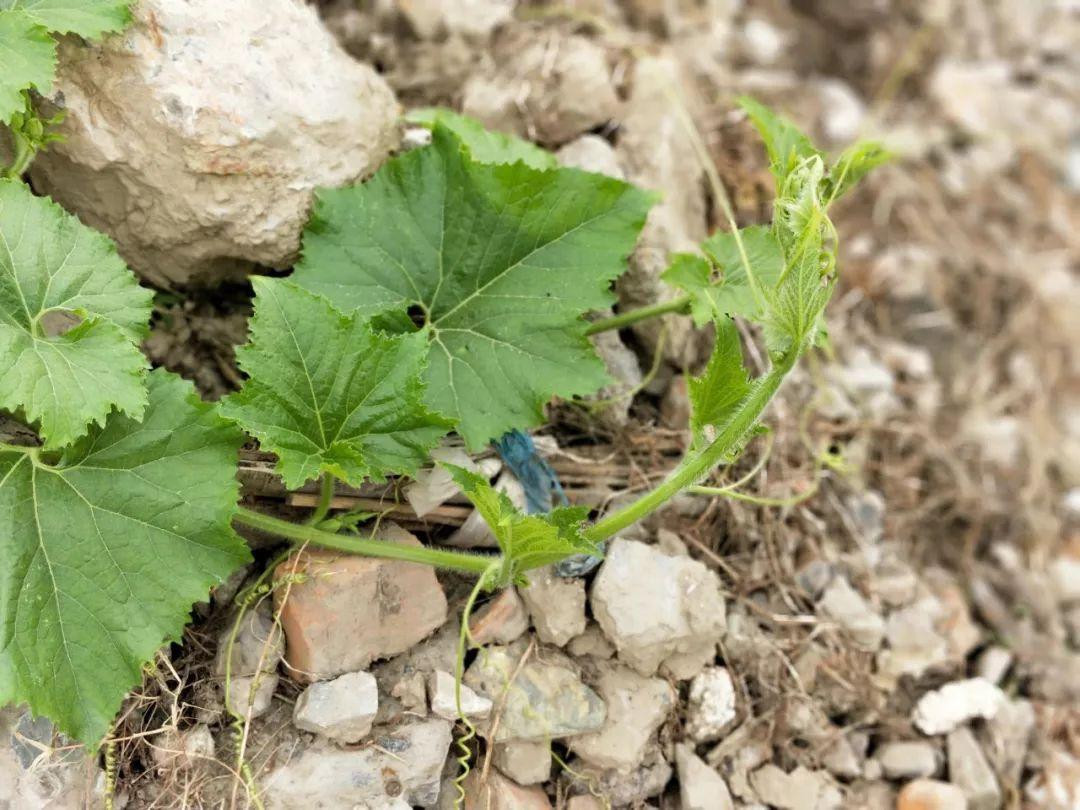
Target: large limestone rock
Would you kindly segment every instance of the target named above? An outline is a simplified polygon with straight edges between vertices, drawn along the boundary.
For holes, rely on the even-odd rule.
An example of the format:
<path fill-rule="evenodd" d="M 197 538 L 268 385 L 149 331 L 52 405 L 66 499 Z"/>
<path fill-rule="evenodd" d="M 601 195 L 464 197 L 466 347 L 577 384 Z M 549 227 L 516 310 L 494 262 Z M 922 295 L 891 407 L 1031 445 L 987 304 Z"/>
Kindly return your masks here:
<path fill-rule="evenodd" d="M 370 174 L 396 145 L 398 107 L 391 90 L 375 72 L 344 54 L 307 5 L 292 0 L 143 0 L 134 6 L 134 24 L 125 32 L 96 45 L 71 37 L 61 45 L 60 70 L 51 101 L 67 111 L 62 130 L 67 139 L 38 156 L 33 168 L 34 183 L 86 222 L 114 236 L 124 257 L 143 277 L 163 285 L 206 282 L 240 271 L 252 263 L 284 268 L 294 260 L 315 187 L 341 185 Z"/>
<path fill-rule="evenodd" d="M 617 648 L 620 659 L 644 676 L 654 675 L 663 664 L 664 673 L 681 680 L 692 678 L 715 658 L 717 644 L 725 628 L 725 605 L 717 575 L 699 562 L 685 557 L 670 557 L 655 547 L 631 540 L 616 539 L 611 545 L 590 592 L 593 613 L 604 632 Z"/>
<path fill-rule="evenodd" d="M 338 810 L 342 808 L 435 807 L 439 799 L 441 776 L 452 739 L 451 724 L 445 720 L 427 719 L 385 729 L 376 729 L 372 746 L 341 749 L 330 743 L 318 743 L 299 754 L 281 758 L 282 764 L 265 774 L 261 781 L 268 810 Z"/>
<path fill-rule="evenodd" d="M 606 706 L 599 696 L 583 683 L 577 672 L 548 655 L 529 659 L 518 669 L 522 656 L 518 647 L 493 646 L 484 650 L 465 673 L 464 682 L 475 691 L 493 701 L 504 701 L 500 711 L 498 727 L 484 723 L 479 730 L 480 734 L 499 743 L 520 741 L 531 742 L 546 742 L 596 731 L 603 726 L 606 715 Z"/>

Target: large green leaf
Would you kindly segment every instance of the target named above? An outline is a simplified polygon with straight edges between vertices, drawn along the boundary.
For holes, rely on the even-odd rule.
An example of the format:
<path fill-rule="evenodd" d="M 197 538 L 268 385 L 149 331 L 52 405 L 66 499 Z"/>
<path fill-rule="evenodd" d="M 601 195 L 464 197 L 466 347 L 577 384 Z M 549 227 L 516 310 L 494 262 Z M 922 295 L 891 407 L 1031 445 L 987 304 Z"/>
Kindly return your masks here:
<path fill-rule="evenodd" d="M 10 122 L 13 115 L 25 109 L 21 92 L 31 86 L 42 93 L 50 92 L 56 64 L 56 45 L 47 30 L 24 13 L 0 10 L 0 123 L 6 124 Z"/>
<path fill-rule="evenodd" d="M 250 344 L 237 350 L 240 367 L 251 377 L 241 391 L 223 401 L 223 414 L 234 419 L 279 457 L 278 470 L 291 489 L 326 471 L 358 486 L 366 477 L 381 480 L 389 473 L 413 474 L 453 423 L 424 407 L 422 375 L 427 355 L 427 335 L 420 333 L 393 337 L 374 330 L 361 314 L 342 315 L 325 300 L 284 280 L 255 278 L 255 312 L 250 325 Z"/>
<path fill-rule="evenodd" d="M 744 366 L 739 334 L 734 321 L 725 315 L 716 318 L 716 337 L 715 348 L 703 373 L 688 380 L 688 391 L 691 407 L 691 430 L 695 442 L 707 441 L 709 428 L 719 429 L 723 427 L 737 407 L 750 391 L 749 376 Z"/>
<path fill-rule="evenodd" d="M 0 381 L 0 408 L 23 412 L 28 419 L 38 423 L 47 448 L 62 447 L 84 434 L 91 422 L 101 424 L 114 407 L 137 419 L 146 404 L 145 373 L 148 365 L 138 347 L 149 317 L 152 292 L 140 287 L 108 238 L 86 227 L 46 198 L 35 197 L 23 183 L 0 180 L 0 366 L 5 369 Z M 74 328 L 62 333 L 51 327 L 52 320 L 66 321 Z"/>
<path fill-rule="evenodd" d="M 131 0 L 0 0 L 0 9 L 19 11 L 48 30 L 60 33 L 73 33 L 92 40 L 104 33 L 121 30 L 129 21 Z"/>
<path fill-rule="evenodd" d="M 476 162 L 448 128 L 435 124 L 432 145 L 389 161 L 367 184 L 319 193 L 303 243 L 303 256 L 294 277 L 300 285 L 324 295 L 340 308 L 368 314 L 414 310 L 431 344 L 426 373 L 428 405 L 455 419 L 470 449 L 480 447 L 509 430 L 526 428 L 542 421 L 542 406 L 554 395 L 568 397 L 593 393 L 607 381 L 604 368 L 584 333 L 583 313 L 611 305 L 611 282 L 622 273 L 654 196 L 616 180 L 571 169 L 539 171 L 522 164 L 492 165 Z"/>
<path fill-rule="evenodd" d="M 468 149 L 475 160 L 485 163 L 512 163 L 521 161 L 534 168 L 543 170 L 556 168 L 559 164 L 553 154 L 534 144 L 506 133 L 488 130 L 476 120 L 444 108 L 421 108 L 409 112 L 406 117 L 407 121 L 431 128 L 439 124 L 450 130 Z"/>
<path fill-rule="evenodd" d="M 502 570 L 496 581 L 489 583 L 489 587 L 497 588 L 526 581 L 523 576 L 527 571 L 557 562 L 575 554 L 602 555 L 602 549 L 584 537 L 581 528 L 590 511 L 583 507 L 560 507 L 546 515 L 524 514 L 517 509 L 505 494 L 495 490 L 484 477 L 455 465 L 443 464 L 492 531 L 502 552 Z"/>
<path fill-rule="evenodd" d="M 5 561 L 0 576 L 0 704 L 23 701 L 71 736 L 94 746 L 105 734 L 127 691 L 141 680 L 142 667 L 162 644 L 179 638 L 192 604 L 249 557 L 246 547 L 229 526 L 239 492 L 235 472 L 240 433 L 197 398 L 190 384 L 159 370 L 150 375 L 148 408 L 143 423 L 114 414 L 103 429 L 96 430 L 48 464 L 44 454 L 0 447 L 0 557 Z"/>

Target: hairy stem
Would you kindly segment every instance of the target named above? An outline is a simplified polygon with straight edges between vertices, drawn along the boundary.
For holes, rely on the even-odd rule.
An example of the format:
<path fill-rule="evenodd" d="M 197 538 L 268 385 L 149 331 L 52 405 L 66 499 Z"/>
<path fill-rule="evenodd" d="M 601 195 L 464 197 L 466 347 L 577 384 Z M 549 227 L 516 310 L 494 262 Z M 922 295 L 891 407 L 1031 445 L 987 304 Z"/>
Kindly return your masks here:
<path fill-rule="evenodd" d="M 758 420 L 787 375 L 794 366 L 800 353 L 799 347 L 793 347 L 773 365 L 769 372 L 757 380 L 730 420 L 717 437 L 706 447 L 687 456 L 677 468 L 658 486 L 634 502 L 597 522 L 584 531 L 586 538 L 598 544 L 646 516 L 683 490 L 696 484 L 728 454 L 734 449 Z"/>
<path fill-rule="evenodd" d="M 482 575 L 499 558 L 492 556 L 399 544 L 366 537 L 356 537 L 323 531 L 312 526 L 293 523 L 244 508 L 239 506 L 233 520 L 239 523 L 295 541 L 308 543 L 330 549 L 367 556 L 405 561 L 429 565 L 438 568 Z"/>
<path fill-rule="evenodd" d="M 336 479 L 334 475 L 328 472 L 323 475 L 320 480 L 320 496 L 314 511 L 307 521 L 307 525 L 318 525 L 328 514 L 334 493 Z"/>
<path fill-rule="evenodd" d="M 686 313 L 689 309 L 691 299 L 689 295 L 684 295 L 664 302 L 623 312 L 616 315 L 593 322 L 585 330 L 585 335 L 591 335 L 606 331 L 622 328 L 644 320 L 672 313 Z"/>

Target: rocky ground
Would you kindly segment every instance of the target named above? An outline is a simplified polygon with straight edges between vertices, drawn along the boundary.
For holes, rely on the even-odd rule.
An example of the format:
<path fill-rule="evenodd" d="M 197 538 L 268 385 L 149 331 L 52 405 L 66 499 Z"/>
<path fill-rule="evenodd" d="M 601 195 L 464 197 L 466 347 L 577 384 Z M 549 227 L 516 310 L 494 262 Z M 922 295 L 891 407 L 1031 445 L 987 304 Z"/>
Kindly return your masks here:
<path fill-rule="evenodd" d="M 287 0 L 237 3 L 196 73 L 152 69 L 157 39 L 189 36 L 201 3 L 147 0 L 120 58 L 68 42 L 70 62 L 93 67 L 62 74 L 70 140 L 37 160 L 33 182 L 117 238 L 130 264 L 164 290 L 147 353 L 217 397 L 238 383 L 231 347 L 243 340 L 248 294 L 241 271 L 289 267 L 311 188 L 368 174 L 399 142 L 395 106 L 448 105 L 552 149 L 563 163 L 612 174 L 664 193 L 618 291 L 624 306 L 656 302 L 668 252 L 687 249 L 720 223 L 709 182 L 714 165 L 744 224 L 769 218 L 771 194 L 762 151 L 731 99 L 746 91 L 786 111 L 831 149 L 872 134 L 900 153 L 839 211 L 843 284 L 830 310 L 830 346 L 804 364 L 771 412 L 772 439 L 758 441 L 722 479 L 771 502 L 685 497 L 614 542 L 597 571 L 574 579 L 543 571 L 528 587 L 487 598 L 476 614 L 461 703 L 483 742 L 465 784 L 468 808 L 888 809 L 1080 808 L 1080 303 L 1078 72 L 1080 12 L 1069 2 L 737 0 L 551 4 L 490 0 L 361 3 L 333 0 L 308 11 Z M 274 551 L 252 536 L 260 561 L 198 608 L 184 645 L 165 652 L 123 714 L 105 759 L 87 763 L 45 725 L 9 710 L 0 716 L 12 742 L 0 762 L 12 807 L 77 807 L 113 792 L 115 808 L 441 808 L 453 805 L 459 723 L 454 695 L 455 648 L 468 581 L 410 565 L 308 552 L 278 560 L 264 587 L 242 592 L 266 570 Z M 607 507 L 665 473 L 686 437 L 685 373 L 696 371 L 710 340 L 682 318 L 605 336 L 598 346 L 617 382 L 590 405 L 557 405 L 539 442 L 575 500 Z M 351 493 L 351 503 L 400 495 L 401 504 L 382 528 L 389 540 L 483 547 L 490 539 L 448 483 L 431 473 L 404 490 Z M 303 494 L 284 499 L 253 452 L 243 467 L 246 497 L 299 516 Z M 472 461 L 515 497 L 521 489 L 492 457 Z M 300 92 L 333 99 L 334 116 L 286 103 Z M 226 151 L 229 128 L 246 115 L 246 152 Z M 710 154 L 705 161 L 680 120 L 688 108 Z M 263 91 L 255 108 L 236 106 L 253 85 Z M 142 85 L 122 84 L 109 70 L 138 72 Z M 166 110 L 139 127 L 137 109 Z M 225 690 L 243 719 L 224 713 Z M 216 94 L 214 103 L 191 101 L 194 91 Z M 130 90 L 94 107 L 116 85 Z M 244 49 L 258 32 L 259 59 Z"/>

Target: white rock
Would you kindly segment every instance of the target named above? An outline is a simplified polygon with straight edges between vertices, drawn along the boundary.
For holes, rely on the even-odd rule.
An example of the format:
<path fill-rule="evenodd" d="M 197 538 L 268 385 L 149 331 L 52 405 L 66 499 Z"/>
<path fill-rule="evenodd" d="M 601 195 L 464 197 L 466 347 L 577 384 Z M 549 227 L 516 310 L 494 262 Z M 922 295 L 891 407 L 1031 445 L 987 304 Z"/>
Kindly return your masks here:
<path fill-rule="evenodd" d="M 478 693 L 494 701 L 505 698 L 494 742 L 533 741 L 548 741 L 598 730 L 604 723 L 606 708 L 599 696 L 582 682 L 579 674 L 567 665 L 546 661 L 541 657 L 532 657 L 519 669 L 523 648 L 493 646 L 483 650 L 466 672 L 464 682 Z M 485 725 L 479 730 L 486 736 L 492 731 Z"/>
<path fill-rule="evenodd" d="M 449 34 L 459 34 L 473 40 L 482 40 L 489 36 L 496 28 L 512 19 L 515 0 L 410 0 L 396 4 L 414 32 L 421 39 L 430 40 L 445 37 Z"/>
<path fill-rule="evenodd" d="M 577 737 L 570 741 L 569 748 L 583 760 L 594 766 L 628 771 L 641 765 L 652 737 L 668 716 L 675 704 L 676 696 L 671 686 L 664 679 L 643 677 L 627 667 L 616 665 L 604 665 L 595 686 L 607 707 L 607 715 L 603 726 L 599 731 Z"/>
<path fill-rule="evenodd" d="M 1004 705 L 1006 698 L 999 687 L 981 678 L 973 678 L 949 683 L 937 690 L 929 692 L 920 699 L 914 710 L 912 718 L 917 728 L 927 735 L 945 734 L 973 718 L 993 718 Z"/>
<path fill-rule="evenodd" d="M 423 673 L 419 671 L 415 671 L 403 676 L 390 687 L 390 696 L 400 702 L 403 711 L 421 716 L 426 716 L 428 706 L 427 689 Z"/>
<path fill-rule="evenodd" d="M 858 138 L 866 113 L 866 105 L 847 83 L 833 79 L 820 81 L 818 88 L 822 109 L 822 129 L 827 138 L 835 144 L 846 145 Z"/>
<path fill-rule="evenodd" d="M 997 810 L 1001 807 L 1002 795 L 996 776 L 970 729 L 963 727 L 954 730 L 948 735 L 947 742 L 949 781 L 961 789 L 967 799 L 969 810 Z"/>
<path fill-rule="evenodd" d="M 1030 701 L 1020 699 L 1007 702 L 1002 708 L 979 732 L 980 742 L 995 771 L 1005 783 L 1015 785 L 1019 783 L 1036 724 L 1035 711 Z"/>
<path fill-rule="evenodd" d="M 566 646 L 567 652 L 576 658 L 590 656 L 599 660 L 606 660 L 615 656 L 615 648 L 596 623 L 589 623 L 584 632 L 573 639 Z"/>
<path fill-rule="evenodd" d="M 520 589 L 520 594 L 529 612 L 533 626 L 541 641 L 561 647 L 586 629 L 586 594 L 584 580 L 579 578 L 570 579 L 556 576 L 551 565 L 528 573 L 529 585 Z"/>
<path fill-rule="evenodd" d="M 268 710 L 279 680 L 277 669 L 285 650 L 280 629 L 274 623 L 269 602 L 264 602 L 256 609 L 246 613 L 234 640 L 231 652 L 231 667 L 227 667 L 228 641 L 232 630 L 231 625 L 221 636 L 215 662 L 215 673 L 226 692 L 226 707 L 230 711 L 244 717 L 256 718 Z"/>
<path fill-rule="evenodd" d="M 748 20 L 742 28 L 743 49 L 750 58 L 759 65 L 771 65 L 777 60 L 789 40 L 789 36 L 777 28 L 765 18 L 755 16 Z"/>
<path fill-rule="evenodd" d="M 61 130 L 66 138 L 38 156 L 33 168 L 35 187 L 48 193 L 87 223 L 114 236 L 127 263 L 143 276 L 160 285 L 210 281 L 239 272 L 254 263 L 285 269 L 295 260 L 315 187 L 342 185 L 371 174 L 396 145 L 398 107 L 388 86 L 374 71 L 345 55 L 311 9 L 291 0 L 146 0 L 133 6 L 134 23 L 122 34 L 95 44 L 72 36 L 62 41 L 59 73 L 51 98 L 67 112 Z"/>
<path fill-rule="evenodd" d="M 625 179 L 625 174 L 619 164 L 617 153 L 608 141 L 596 135 L 586 134 L 561 147 L 555 154 L 560 165 L 598 174 L 602 174 L 619 179 Z"/>
<path fill-rule="evenodd" d="M 789 774 L 773 764 L 767 764 L 752 773 L 750 779 L 753 789 L 764 803 L 781 810 L 837 810 L 843 806 L 843 796 L 837 785 L 825 772 L 812 771 L 800 766 Z"/>
<path fill-rule="evenodd" d="M 612 542 L 593 585 L 591 596 L 594 615 L 605 633 L 615 645 L 621 659 L 643 675 L 653 675 L 661 666 L 678 680 L 693 677 L 715 658 L 715 647 L 725 629 L 725 607 L 718 576 L 699 562 L 688 558 L 672 558 L 653 547 L 635 541 L 617 539 Z"/>
<path fill-rule="evenodd" d="M 524 604 L 515 588 L 511 586 L 502 591 L 476 611 L 470 619 L 469 626 L 472 642 L 475 646 L 482 647 L 492 644 L 508 644 L 520 637 L 529 629 L 529 618 Z"/>
<path fill-rule="evenodd" d="M 1054 560 L 1050 565 L 1049 570 L 1058 600 L 1064 604 L 1080 601 L 1080 557 L 1064 555 Z"/>
<path fill-rule="evenodd" d="M 1007 673 L 1013 662 L 1013 654 L 1007 648 L 999 646 L 992 646 L 987 648 L 980 653 L 976 662 L 976 675 L 994 684 L 1000 684 Z"/>
<path fill-rule="evenodd" d="M 734 810 L 734 804 L 727 785 L 720 774 L 695 755 L 693 748 L 684 744 L 676 745 L 676 765 L 680 791 L 680 802 L 681 810 Z"/>
<path fill-rule="evenodd" d="M 947 664 L 951 659 L 948 640 L 938 633 L 936 626 L 941 607 L 937 600 L 930 597 L 891 613 L 886 623 L 886 636 L 889 648 L 881 650 L 877 658 L 879 672 L 888 678 L 896 679 L 906 674 L 918 676 L 928 669 Z"/>
<path fill-rule="evenodd" d="M 478 768 L 474 768 L 462 786 L 465 794 L 462 810 L 551 810 L 551 804 L 545 791 L 539 786 L 522 786 L 505 777 L 496 770 L 485 772 Z"/>
<path fill-rule="evenodd" d="M 1063 750 L 1051 751 L 1042 770 L 1029 779 L 1025 787 L 1025 794 L 1031 803 L 1031 807 L 1040 810 L 1075 810 L 1080 804 L 1080 760 Z"/>
<path fill-rule="evenodd" d="M 432 467 L 419 470 L 410 483 L 405 486 L 403 493 L 417 515 L 421 518 L 460 492 L 449 471 L 439 463 L 435 463 Z M 433 461 L 446 463 L 458 466 L 488 478 L 493 477 L 501 467 L 501 463 L 498 459 L 492 458 L 476 462 L 461 447 L 443 446 L 435 449 L 430 454 Z"/>
<path fill-rule="evenodd" d="M 11 705 L 0 709 L 0 807 L 10 810 L 82 810 L 89 806 L 101 806 L 103 792 L 97 788 L 103 774 L 94 757 L 66 746 L 56 746 L 56 728 L 44 717 L 32 718 L 29 710 L 21 706 Z M 87 795 L 91 784 L 96 785 L 91 796 Z"/>
<path fill-rule="evenodd" d="M 592 335 L 590 340 L 604 364 L 611 381 L 589 399 L 597 405 L 596 416 L 609 426 L 621 427 L 628 423 L 634 395 L 640 388 L 644 378 L 636 353 L 626 346 L 616 329 Z"/>
<path fill-rule="evenodd" d="M 654 304 L 678 293 L 659 278 L 667 268 L 671 251 L 696 251 L 698 243 L 707 235 L 707 210 L 704 192 L 704 171 L 671 94 L 671 87 L 687 88 L 692 84 L 684 80 L 679 63 L 675 58 L 645 56 L 635 60 L 631 77 L 630 92 L 622 113 L 616 150 L 628 180 L 642 187 L 660 192 L 663 198 L 651 210 L 630 262 L 629 270 L 619 280 L 617 287 L 621 307 L 629 308 Z M 664 355 L 680 366 L 692 365 L 699 355 L 698 341 L 691 339 L 692 325 L 685 317 L 664 319 L 668 329 Z M 661 327 L 660 318 L 634 325 L 633 331 L 650 348 L 656 347 Z M 687 96 L 687 105 L 693 108 L 695 100 Z"/>
<path fill-rule="evenodd" d="M 906 780 L 934 776 L 940 767 L 940 754 L 933 744 L 926 741 L 897 741 L 884 743 L 873 756 L 880 764 L 885 778 Z"/>
<path fill-rule="evenodd" d="M 438 801 L 442 771 L 452 739 L 450 722 L 439 719 L 428 719 L 376 732 L 373 745 L 355 749 L 341 749 L 329 743 L 317 744 L 269 772 L 259 781 L 269 810 L 337 810 L 348 807 L 378 807 L 412 805 L 431 807 Z"/>
<path fill-rule="evenodd" d="M 455 720 L 459 719 L 454 676 L 444 671 L 436 671 L 431 674 L 428 684 L 431 709 L 434 714 L 448 720 Z M 465 717 L 471 720 L 484 719 L 490 715 L 493 707 L 492 701 L 485 697 L 478 695 L 468 686 L 462 683 L 460 688 L 461 702 L 461 710 Z"/>
<path fill-rule="evenodd" d="M 686 712 L 686 732 L 690 738 L 699 743 L 710 742 L 721 739 L 736 717 L 736 696 L 734 686 L 729 671 L 722 667 L 709 667 L 692 679 L 689 689 Z"/>
<path fill-rule="evenodd" d="M 641 807 L 647 799 L 662 794 L 674 771 L 664 758 L 658 746 L 652 746 L 646 756 L 645 763 L 640 767 L 627 772 L 619 769 L 598 769 L 576 758 L 570 761 L 566 773 L 574 778 L 577 791 L 598 792 L 605 799 L 604 806 L 615 808 L 630 806 Z"/>
<path fill-rule="evenodd" d="M 873 651 L 880 647 L 885 631 L 885 624 L 880 615 L 874 611 L 862 596 L 842 577 L 837 576 L 829 585 L 818 603 L 818 609 L 826 616 L 842 627 L 855 642 L 865 649 Z"/>
<path fill-rule="evenodd" d="M 307 687 L 298 698 L 294 708 L 293 721 L 297 728 L 324 736 L 334 741 L 347 744 L 358 742 L 370 731 L 378 710 L 378 686 L 375 677 L 365 671 L 346 674 L 332 680 L 314 683 Z"/>
<path fill-rule="evenodd" d="M 840 779 L 849 780 L 858 778 L 863 772 L 865 748 L 862 744 L 858 745 L 853 741 L 857 738 L 855 733 L 848 735 L 842 735 L 835 738 L 822 755 L 821 764 L 832 774 Z"/>
<path fill-rule="evenodd" d="M 444 541 L 445 545 L 464 548 L 473 548 L 477 547 L 496 548 L 498 543 L 487 524 L 477 510 L 473 510 L 460 527 Z M 504 471 L 494 483 L 493 489 L 506 495 L 513 505 L 520 509 L 525 509 L 526 498 L 523 486 L 509 471 Z"/>
<path fill-rule="evenodd" d="M 494 766 L 519 785 L 532 785 L 547 782 L 551 775 L 552 756 L 550 744 L 546 742 L 514 742 L 494 745 Z"/>
<path fill-rule="evenodd" d="M 576 35 L 566 35 L 552 28 L 542 32 L 523 26 L 506 32 L 497 38 L 493 49 L 495 70 L 473 72 L 462 91 L 462 112 L 476 118 L 490 128 L 530 135 L 547 144 L 563 144 L 614 118 L 618 109 L 618 102 L 604 49 L 591 39 Z"/>
<path fill-rule="evenodd" d="M 216 744 L 208 726 L 199 724 L 182 732 L 172 728 L 155 737 L 152 742 L 152 755 L 157 766 L 166 771 L 178 771 L 190 769 L 202 762 L 214 760 Z"/>

